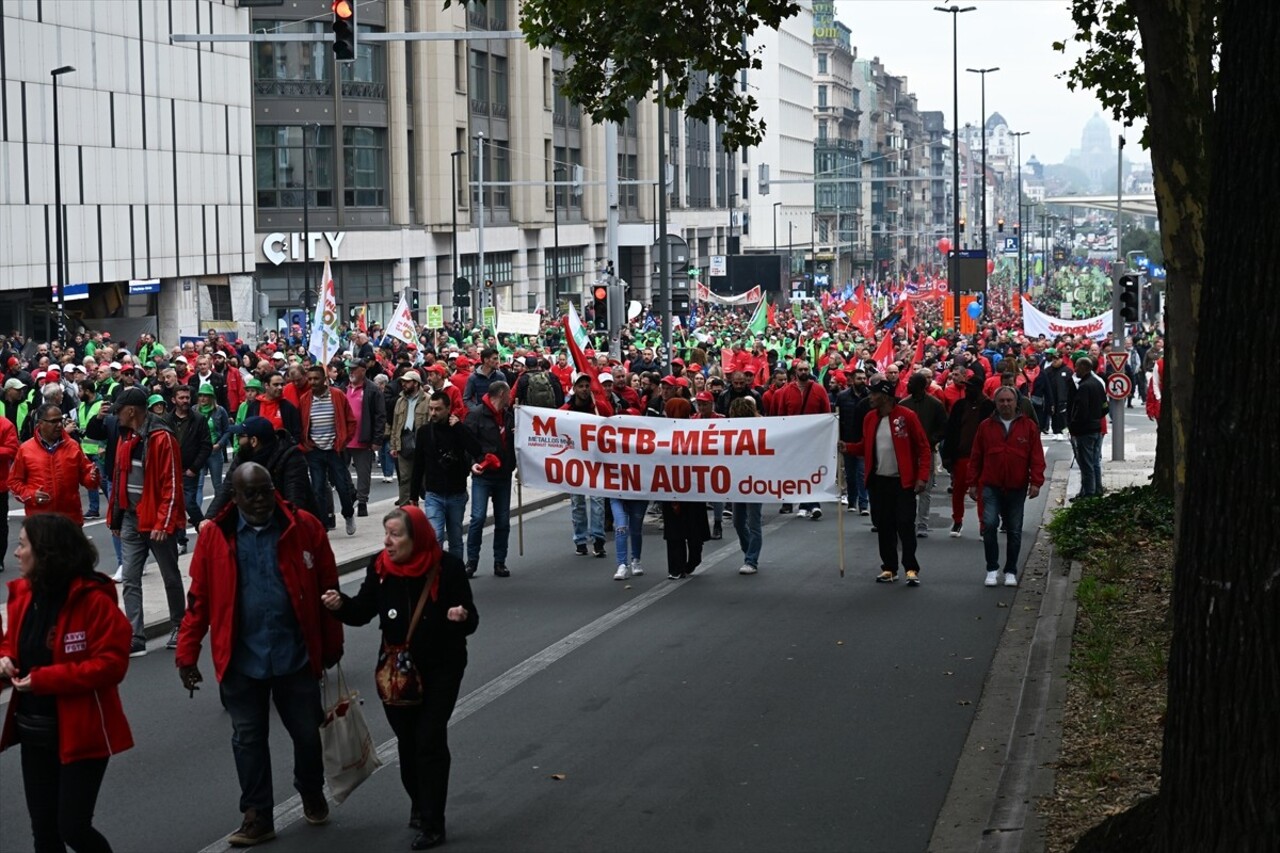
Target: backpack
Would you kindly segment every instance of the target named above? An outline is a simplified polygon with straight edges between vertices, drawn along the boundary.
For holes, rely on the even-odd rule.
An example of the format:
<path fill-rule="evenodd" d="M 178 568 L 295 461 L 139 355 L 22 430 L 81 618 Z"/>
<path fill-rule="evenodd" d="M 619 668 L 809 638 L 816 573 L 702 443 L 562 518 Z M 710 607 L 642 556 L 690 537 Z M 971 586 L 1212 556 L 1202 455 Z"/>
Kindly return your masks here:
<path fill-rule="evenodd" d="M 528 374 L 526 399 L 527 405 L 546 408 L 554 408 L 556 404 L 554 392 L 551 385 L 551 380 L 546 371 L 538 370 Z"/>

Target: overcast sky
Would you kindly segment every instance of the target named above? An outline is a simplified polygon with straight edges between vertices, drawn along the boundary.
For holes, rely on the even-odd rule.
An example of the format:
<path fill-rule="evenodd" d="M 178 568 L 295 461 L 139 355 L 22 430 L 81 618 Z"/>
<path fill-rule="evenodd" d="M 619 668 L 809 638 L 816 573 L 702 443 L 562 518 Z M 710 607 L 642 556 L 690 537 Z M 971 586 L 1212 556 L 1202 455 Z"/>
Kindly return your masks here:
<path fill-rule="evenodd" d="M 1055 76 L 1069 67 L 1074 58 L 1052 50 L 1053 41 L 1070 39 L 1074 32 L 1067 0 L 967 0 L 956 5 L 975 6 L 977 10 L 958 15 L 960 124 L 980 121 L 981 75 L 966 73 L 965 68 L 1000 67 L 986 76 L 986 113 L 1000 111 L 1012 131 L 1031 131 L 1021 142 L 1024 161 L 1033 154 L 1044 163 L 1059 163 L 1079 144 L 1084 123 L 1098 112 L 1118 134 L 1119 129 L 1091 92 L 1068 90 L 1065 80 Z M 852 40 L 860 60 L 878 56 L 890 74 L 906 77 L 921 110 L 942 110 L 950 128 L 952 119 L 952 16 L 932 10 L 934 6 L 948 6 L 952 3 L 929 0 L 835 0 L 837 18 L 852 30 Z M 1128 155 L 1135 159 L 1150 160 L 1135 144 L 1139 133 L 1130 128 Z"/>

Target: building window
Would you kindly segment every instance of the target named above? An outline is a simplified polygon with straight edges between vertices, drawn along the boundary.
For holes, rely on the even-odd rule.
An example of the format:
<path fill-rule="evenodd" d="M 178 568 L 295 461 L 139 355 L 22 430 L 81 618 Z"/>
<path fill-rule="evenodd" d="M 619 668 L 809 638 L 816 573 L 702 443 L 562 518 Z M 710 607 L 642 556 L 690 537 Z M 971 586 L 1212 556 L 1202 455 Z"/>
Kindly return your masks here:
<path fill-rule="evenodd" d="M 255 128 L 256 155 L 255 170 L 257 205 L 261 209 L 303 208 L 303 186 L 305 182 L 308 190 L 308 204 L 317 207 L 333 207 L 333 127 L 308 128 L 305 181 L 303 175 L 303 127 L 261 125 Z"/>
<path fill-rule="evenodd" d="M 206 320 L 222 323 L 229 323 L 233 321 L 233 316 L 230 286 L 225 284 L 208 284 L 207 289 L 210 302 L 210 316 Z"/>
<path fill-rule="evenodd" d="M 544 140 L 544 180 L 546 184 L 544 192 L 544 202 L 547 210 L 551 210 L 554 202 L 554 193 L 555 167 L 552 140 Z"/>
<path fill-rule="evenodd" d="M 457 192 L 456 204 L 459 209 L 467 210 L 469 194 L 468 189 L 468 164 L 471 158 L 467 156 L 461 156 L 454 159 L 458 161 L 454 167 L 459 171 L 455 178 L 457 182 L 456 186 Z M 468 152 L 468 142 L 465 128 L 456 128 L 455 151 Z"/>
<path fill-rule="evenodd" d="M 333 66 L 331 45 L 317 42 L 261 42 L 254 45 L 255 93 L 264 96 L 302 97 L 332 95 Z M 360 98 L 385 98 L 385 45 L 358 39 L 355 62 L 340 64 L 340 77 L 344 96 Z M 318 21 L 297 22 L 264 20 L 255 22 L 255 32 L 307 33 L 328 33 L 328 22 Z M 361 25 L 358 30 L 362 34 L 383 31 L 379 28 Z"/>
<path fill-rule="evenodd" d="M 494 55 L 490 57 L 490 62 L 492 74 L 491 101 L 491 112 L 495 114 L 505 116 L 507 112 L 508 102 L 508 61 L 506 57 Z"/>
<path fill-rule="evenodd" d="M 506 182 L 511 180 L 510 173 L 510 151 L 508 142 L 495 140 L 487 146 L 491 153 L 491 163 L 493 172 L 490 177 L 494 182 Z M 509 187 L 499 183 L 495 183 L 492 189 L 492 203 L 494 207 L 501 208 L 509 207 Z"/>
<path fill-rule="evenodd" d="M 345 191 L 344 202 L 348 207 L 386 207 L 386 176 L 385 161 L 386 129 L 350 127 L 343 130 Z"/>
<path fill-rule="evenodd" d="M 817 87 L 818 93 L 818 105 L 820 108 L 824 108 L 828 106 L 828 87 L 825 85 L 820 85 Z"/>
<path fill-rule="evenodd" d="M 480 51 L 471 51 L 468 91 L 471 102 L 472 109 L 477 112 L 487 113 L 489 99 L 489 55 Z"/>
<path fill-rule="evenodd" d="M 817 58 L 818 62 L 818 73 L 824 75 L 828 73 L 828 53 L 819 53 Z"/>
<path fill-rule="evenodd" d="M 542 60 L 543 75 L 542 79 L 543 85 L 543 99 L 544 109 L 551 110 L 553 97 L 553 80 L 551 59 L 549 57 Z"/>
<path fill-rule="evenodd" d="M 463 41 L 454 42 L 455 53 L 454 60 L 455 82 L 455 90 L 459 93 L 465 93 L 467 84 L 467 42 Z"/>
<path fill-rule="evenodd" d="M 828 138 L 828 123 L 825 119 L 818 122 L 818 140 L 825 142 Z"/>

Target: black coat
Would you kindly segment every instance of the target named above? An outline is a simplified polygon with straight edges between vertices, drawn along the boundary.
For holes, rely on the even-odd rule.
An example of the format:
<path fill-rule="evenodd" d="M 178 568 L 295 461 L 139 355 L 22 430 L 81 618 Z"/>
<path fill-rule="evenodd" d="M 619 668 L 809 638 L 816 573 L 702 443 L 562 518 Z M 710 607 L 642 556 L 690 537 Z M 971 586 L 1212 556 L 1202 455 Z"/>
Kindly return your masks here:
<path fill-rule="evenodd" d="M 420 623 L 413 636 L 410 650 L 416 666 L 424 671 L 440 668 L 466 667 L 467 659 L 467 638 L 478 628 L 478 614 L 462 560 L 443 552 L 437 600 L 426 602 Z M 426 577 L 407 578 L 391 575 L 380 579 L 375 571 L 376 555 L 369 562 L 364 581 L 355 596 L 342 595 L 343 605 L 335 614 L 340 621 L 349 626 L 364 626 L 376 617 L 384 639 L 391 644 L 403 643 Z M 464 622 L 452 622 L 447 619 L 447 611 L 458 604 L 466 608 L 468 616 Z"/>
<path fill-rule="evenodd" d="M 662 501 L 661 506 L 663 522 L 663 539 L 668 540 L 704 542 L 711 540 L 711 533 L 706 502 L 682 502 Z"/>
<path fill-rule="evenodd" d="M 279 411 L 283 427 L 295 444 L 301 443 L 301 419 L 299 410 L 294 404 L 281 397 L 279 404 Z M 260 402 L 256 400 L 246 404 L 246 419 L 260 414 Z"/>
<path fill-rule="evenodd" d="M 429 421 L 417 430 L 410 488 L 410 499 L 417 501 L 428 492 L 447 495 L 465 493 L 472 460 L 478 458 L 479 444 L 474 434 L 462 423 L 437 425 Z"/>
<path fill-rule="evenodd" d="M 511 479 L 516 466 L 516 460 L 514 446 L 514 415 L 510 408 L 505 409 L 501 415 L 505 423 L 505 439 L 499 424 L 487 406 L 483 402 L 479 405 L 471 408 L 465 422 L 467 428 L 471 430 L 478 442 L 474 461 L 480 462 L 486 454 L 493 454 L 499 458 L 501 465 L 498 470 L 489 470 L 480 476 L 490 480 Z"/>
<path fill-rule="evenodd" d="M 304 455 L 285 432 L 277 431 L 274 442 L 261 448 L 252 461 L 262 464 L 271 474 L 275 490 L 287 501 L 321 519 L 309 476 L 308 464 Z M 232 474 L 245 459 L 243 453 L 237 452 L 224 476 L 222 484 L 205 514 L 206 518 L 213 518 L 233 498 Z"/>
<path fill-rule="evenodd" d="M 212 441 L 207 419 L 193 408 L 185 419 L 179 419 L 173 412 L 166 416 L 166 421 L 179 441 L 183 471 L 192 471 L 198 474 L 208 460 L 212 452 Z"/>

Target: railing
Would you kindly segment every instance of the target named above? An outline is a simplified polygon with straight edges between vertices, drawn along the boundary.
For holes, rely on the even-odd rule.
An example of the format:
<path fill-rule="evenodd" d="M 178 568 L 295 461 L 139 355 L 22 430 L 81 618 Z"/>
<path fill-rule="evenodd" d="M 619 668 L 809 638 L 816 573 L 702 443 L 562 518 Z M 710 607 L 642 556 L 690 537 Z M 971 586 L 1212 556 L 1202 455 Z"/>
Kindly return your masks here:
<path fill-rule="evenodd" d="M 508 104 L 501 102 L 490 102 L 489 106 L 491 115 L 496 117 L 505 118 L 508 116 Z"/>
<path fill-rule="evenodd" d="M 341 88 L 342 96 L 350 98 L 384 100 L 386 99 L 386 84 L 377 82 L 349 81 L 344 81 Z"/>
<path fill-rule="evenodd" d="M 325 80 L 296 80 L 274 79 L 256 79 L 255 84 L 255 94 L 259 96 L 276 97 L 303 98 L 327 96 L 332 96 L 332 82 Z"/>
<path fill-rule="evenodd" d="M 471 112 L 479 114 L 488 114 L 489 110 L 489 103 L 486 99 L 472 98 L 469 99 L 470 107 Z"/>

